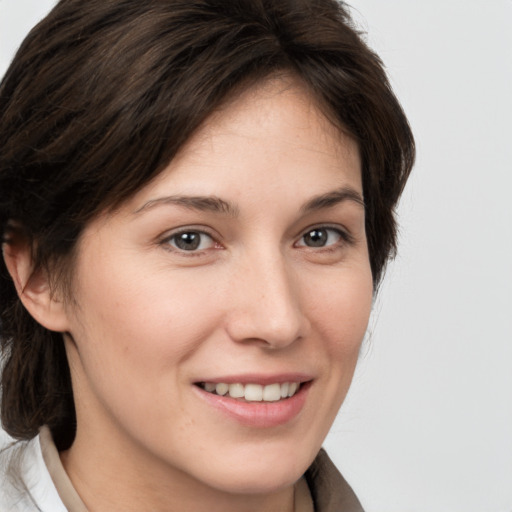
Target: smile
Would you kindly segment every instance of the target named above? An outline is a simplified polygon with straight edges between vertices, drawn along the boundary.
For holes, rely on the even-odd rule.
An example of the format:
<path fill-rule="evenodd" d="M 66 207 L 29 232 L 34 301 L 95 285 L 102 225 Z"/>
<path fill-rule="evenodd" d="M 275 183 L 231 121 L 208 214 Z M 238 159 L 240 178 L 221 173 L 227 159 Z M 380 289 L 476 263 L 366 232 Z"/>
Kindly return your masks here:
<path fill-rule="evenodd" d="M 274 402 L 289 398 L 295 395 L 300 388 L 300 382 L 294 382 L 274 383 L 266 385 L 251 383 L 246 384 L 238 383 L 220 383 L 202 382 L 197 385 L 209 393 L 221 396 L 228 396 L 232 398 L 243 400 L 250 402 Z"/>
<path fill-rule="evenodd" d="M 257 428 L 271 428 L 289 423 L 298 417 L 305 404 L 314 380 L 309 376 L 290 375 L 286 377 L 274 378 L 265 377 L 253 378 L 246 376 L 242 378 L 230 377 L 231 382 L 221 379 L 217 382 L 205 381 L 196 382 L 193 387 L 196 391 L 198 397 L 215 410 L 220 412 L 224 417 L 233 420 L 246 427 Z"/>

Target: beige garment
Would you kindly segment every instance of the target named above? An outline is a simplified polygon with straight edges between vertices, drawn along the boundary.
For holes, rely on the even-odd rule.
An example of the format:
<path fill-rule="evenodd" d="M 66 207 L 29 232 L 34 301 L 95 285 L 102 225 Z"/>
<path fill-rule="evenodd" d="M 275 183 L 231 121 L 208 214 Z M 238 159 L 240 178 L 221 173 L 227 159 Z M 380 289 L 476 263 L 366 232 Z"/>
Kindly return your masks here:
<path fill-rule="evenodd" d="M 87 512 L 87 509 L 75 489 L 63 467 L 57 450 L 48 427 L 42 427 L 40 430 L 40 442 L 43 458 L 53 482 L 62 501 L 68 512 Z"/>
<path fill-rule="evenodd" d="M 40 432 L 40 441 L 43 458 L 53 482 L 62 501 L 68 512 L 87 512 L 87 508 L 76 491 L 62 465 L 59 455 L 52 438 L 50 431 L 47 427 L 43 427 Z M 295 505 L 294 512 L 314 512 L 313 504 L 310 492 L 305 478 L 301 478 L 295 486 L 294 501 Z"/>

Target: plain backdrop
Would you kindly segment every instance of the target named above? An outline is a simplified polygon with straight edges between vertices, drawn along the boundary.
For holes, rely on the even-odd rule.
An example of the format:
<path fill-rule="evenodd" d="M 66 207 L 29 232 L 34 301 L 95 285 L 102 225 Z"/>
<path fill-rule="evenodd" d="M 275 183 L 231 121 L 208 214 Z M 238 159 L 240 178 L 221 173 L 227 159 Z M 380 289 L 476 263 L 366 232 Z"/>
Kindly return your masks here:
<path fill-rule="evenodd" d="M 371 46 L 381 55 L 391 78 L 391 82 L 410 119 L 417 142 L 418 156 L 415 170 L 398 210 L 401 228 L 399 255 L 388 271 L 376 302 L 370 327 L 352 389 L 326 442 L 327 450 L 356 491 L 368 512 L 512 512 L 512 126 L 512 0 L 353 0 L 353 15 Z M 55 3 L 50 0 L 0 0 L 0 74 L 3 74 L 24 35 Z"/>

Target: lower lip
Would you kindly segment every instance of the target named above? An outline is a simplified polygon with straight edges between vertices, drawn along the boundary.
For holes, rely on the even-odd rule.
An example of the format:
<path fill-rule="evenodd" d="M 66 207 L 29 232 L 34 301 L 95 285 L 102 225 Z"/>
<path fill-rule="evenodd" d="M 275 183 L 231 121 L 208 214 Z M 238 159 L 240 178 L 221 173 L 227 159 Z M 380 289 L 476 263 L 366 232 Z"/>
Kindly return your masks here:
<path fill-rule="evenodd" d="M 268 428 L 283 425 L 291 421 L 298 416 L 304 405 L 311 382 L 302 383 L 296 394 L 289 398 L 274 402 L 265 402 L 261 401 L 253 402 L 247 402 L 235 399 L 228 396 L 222 396 L 210 393 L 197 386 L 194 387 L 202 399 L 231 418 L 246 426 L 261 428 Z"/>

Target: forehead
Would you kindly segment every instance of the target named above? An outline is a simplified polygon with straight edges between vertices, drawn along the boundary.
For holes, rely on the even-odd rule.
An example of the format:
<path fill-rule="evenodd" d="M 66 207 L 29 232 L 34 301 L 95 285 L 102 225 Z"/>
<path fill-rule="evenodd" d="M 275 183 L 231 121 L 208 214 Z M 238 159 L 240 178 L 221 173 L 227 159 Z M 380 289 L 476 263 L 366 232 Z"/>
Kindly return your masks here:
<path fill-rule="evenodd" d="M 358 157 L 358 146 L 351 137 L 327 119 L 317 100 L 301 81 L 291 76 L 284 75 L 270 78 L 246 90 L 213 113 L 184 147 L 185 152 L 193 144 L 197 150 L 202 146 L 206 149 L 214 148 L 216 142 L 221 144 L 222 136 L 238 137 L 241 143 L 243 139 L 267 141 L 267 153 L 280 146 L 287 146 L 296 151 L 330 154 L 339 166 L 339 160 Z"/>
<path fill-rule="evenodd" d="M 213 113 L 184 145 L 175 157 L 156 179 L 137 194 L 137 201 L 147 200 L 156 194 L 165 192 L 170 186 L 180 193 L 193 194 L 214 194 L 225 190 L 227 182 L 233 194 L 252 188 L 256 192 L 266 193 L 278 186 L 283 194 L 294 194 L 298 187 L 307 190 L 306 181 L 312 189 L 311 193 L 321 193 L 340 187 L 348 186 L 362 192 L 360 159 L 358 146 L 352 138 L 335 126 L 326 118 L 315 99 L 300 82 L 288 77 L 270 79 L 246 90 Z"/>

